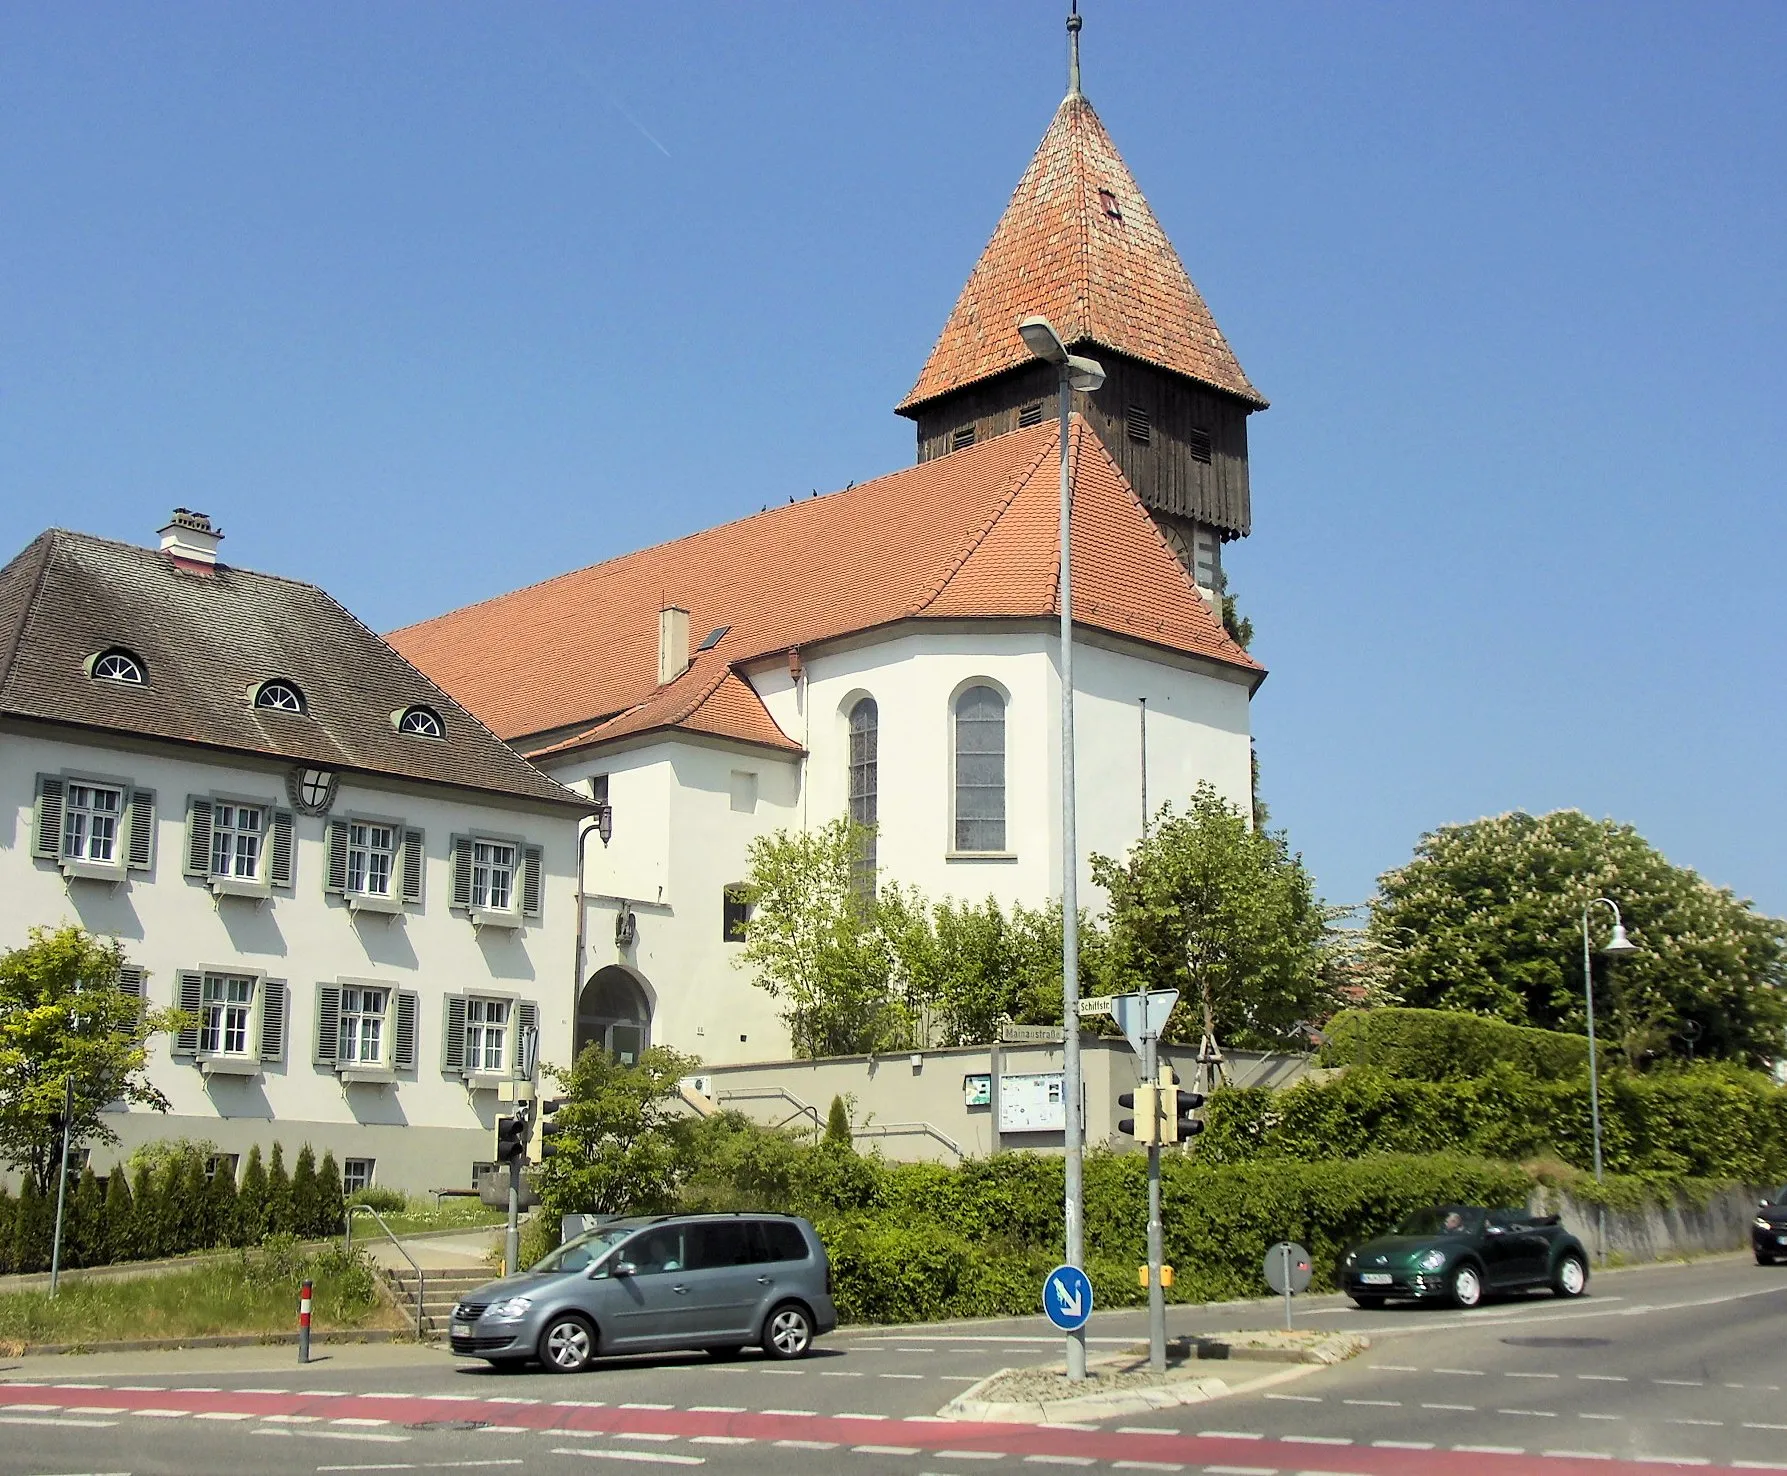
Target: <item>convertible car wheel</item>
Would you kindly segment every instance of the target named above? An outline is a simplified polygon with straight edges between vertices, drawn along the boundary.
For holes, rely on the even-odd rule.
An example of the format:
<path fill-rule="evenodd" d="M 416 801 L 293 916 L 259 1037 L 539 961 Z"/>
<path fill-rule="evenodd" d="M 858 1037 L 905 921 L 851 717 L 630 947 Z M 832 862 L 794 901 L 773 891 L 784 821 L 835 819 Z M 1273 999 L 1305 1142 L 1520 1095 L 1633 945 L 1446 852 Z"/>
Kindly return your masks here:
<path fill-rule="evenodd" d="M 1581 1258 L 1573 1253 L 1561 1257 L 1553 1277 L 1552 1288 L 1555 1295 L 1562 1297 L 1579 1297 L 1585 1289 L 1588 1277 L 1587 1267 Z"/>
<path fill-rule="evenodd" d="M 1462 1265 L 1455 1270 L 1450 1279 L 1449 1287 L 1451 1298 L 1458 1307 L 1466 1309 L 1474 1308 L 1481 1303 L 1483 1295 L 1483 1284 L 1480 1274 L 1472 1265 Z"/>

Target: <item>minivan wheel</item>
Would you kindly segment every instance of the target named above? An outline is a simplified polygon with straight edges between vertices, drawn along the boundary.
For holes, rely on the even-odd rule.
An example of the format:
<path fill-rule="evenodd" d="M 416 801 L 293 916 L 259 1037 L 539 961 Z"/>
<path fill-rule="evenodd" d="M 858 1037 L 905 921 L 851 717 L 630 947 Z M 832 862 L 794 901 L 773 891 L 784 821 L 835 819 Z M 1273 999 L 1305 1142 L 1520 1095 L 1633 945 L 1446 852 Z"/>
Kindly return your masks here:
<path fill-rule="evenodd" d="M 802 1358 L 810 1349 L 813 1335 L 811 1319 L 805 1309 L 797 1304 L 787 1303 L 775 1308 L 766 1320 L 762 1341 L 763 1349 L 769 1357 L 781 1360 Z"/>
<path fill-rule="evenodd" d="M 1581 1296 L 1586 1287 L 1588 1274 L 1585 1262 L 1573 1252 L 1561 1258 L 1552 1283 L 1553 1295 L 1571 1298 Z"/>
<path fill-rule="evenodd" d="M 1483 1288 L 1480 1273 L 1471 1265 L 1462 1265 L 1455 1270 L 1450 1280 L 1449 1288 L 1452 1300 L 1460 1308 L 1469 1309 L 1477 1306 L 1482 1302 Z"/>
<path fill-rule="evenodd" d="M 588 1368 L 595 1353 L 595 1334 L 593 1328 L 579 1316 L 567 1315 L 553 1319 L 543 1332 L 540 1343 L 541 1362 L 548 1371 L 556 1373 L 578 1373 Z"/>

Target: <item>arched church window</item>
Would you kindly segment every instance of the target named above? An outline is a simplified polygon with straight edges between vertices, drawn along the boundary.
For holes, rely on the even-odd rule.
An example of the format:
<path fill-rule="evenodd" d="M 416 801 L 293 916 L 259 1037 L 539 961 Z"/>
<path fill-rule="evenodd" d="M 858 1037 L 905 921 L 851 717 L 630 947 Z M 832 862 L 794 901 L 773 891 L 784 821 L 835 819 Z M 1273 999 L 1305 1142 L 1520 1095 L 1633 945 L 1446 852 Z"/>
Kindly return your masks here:
<path fill-rule="evenodd" d="M 878 705 L 872 697 L 863 697 L 852 706 L 849 716 L 849 814 L 853 823 L 870 828 L 853 865 L 853 880 L 860 895 L 872 896 L 877 867 L 876 839 L 872 828 L 878 824 Z"/>
<path fill-rule="evenodd" d="M 956 700 L 954 719 L 954 850 L 963 853 L 998 853 L 1006 851 L 1005 756 L 1005 702 L 1001 694 L 990 686 L 978 685 L 965 689 Z"/>

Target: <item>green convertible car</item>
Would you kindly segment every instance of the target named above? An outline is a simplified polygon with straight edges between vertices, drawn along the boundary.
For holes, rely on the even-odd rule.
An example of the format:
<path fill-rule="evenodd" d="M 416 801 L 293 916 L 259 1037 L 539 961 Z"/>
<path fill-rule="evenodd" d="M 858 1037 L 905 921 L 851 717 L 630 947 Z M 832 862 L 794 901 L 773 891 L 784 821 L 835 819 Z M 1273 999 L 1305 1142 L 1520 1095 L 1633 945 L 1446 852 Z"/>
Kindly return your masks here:
<path fill-rule="evenodd" d="M 1445 1302 L 1463 1308 L 1475 1307 L 1489 1294 L 1544 1288 L 1561 1297 L 1576 1297 L 1585 1291 L 1589 1274 L 1589 1258 L 1579 1239 L 1561 1227 L 1557 1215 L 1533 1215 L 1524 1210 L 1445 1205 L 1413 1212 L 1391 1233 L 1375 1238 L 1346 1252 L 1339 1265 L 1337 1279 L 1343 1291 L 1361 1308 L 1375 1309 L 1392 1299 Z"/>

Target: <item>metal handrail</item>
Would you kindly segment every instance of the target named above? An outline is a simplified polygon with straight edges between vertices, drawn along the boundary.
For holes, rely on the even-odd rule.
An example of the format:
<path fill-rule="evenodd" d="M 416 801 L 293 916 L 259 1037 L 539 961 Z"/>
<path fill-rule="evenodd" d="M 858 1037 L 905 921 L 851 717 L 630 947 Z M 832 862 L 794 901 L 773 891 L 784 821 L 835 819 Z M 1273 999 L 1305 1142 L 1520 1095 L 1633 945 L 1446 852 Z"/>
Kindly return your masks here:
<path fill-rule="evenodd" d="M 407 1250 L 376 1209 L 367 1204 L 355 1203 L 347 1206 L 344 1214 L 345 1238 L 345 1248 L 350 1254 L 352 1250 L 352 1218 L 354 1213 L 359 1212 L 370 1214 L 417 1275 L 416 1309 L 415 1316 L 417 1337 L 422 1338 L 426 1336 L 424 1305 L 425 1289 L 425 1273 L 422 1267 Z"/>
<path fill-rule="evenodd" d="M 781 1100 L 794 1105 L 797 1110 L 774 1127 L 778 1130 L 799 1117 L 805 1116 L 811 1119 L 816 1133 L 822 1130 L 823 1122 L 816 1108 L 785 1089 L 778 1087 L 722 1090 L 716 1093 L 715 1100 L 720 1103 L 738 1100 Z"/>
<path fill-rule="evenodd" d="M 884 1137 L 900 1135 L 917 1135 L 931 1137 L 952 1151 L 960 1161 L 968 1156 L 965 1150 L 955 1141 L 929 1122 L 910 1122 L 906 1123 L 870 1124 L 852 1128 L 852 1135 L 858 1137 Z"/>

